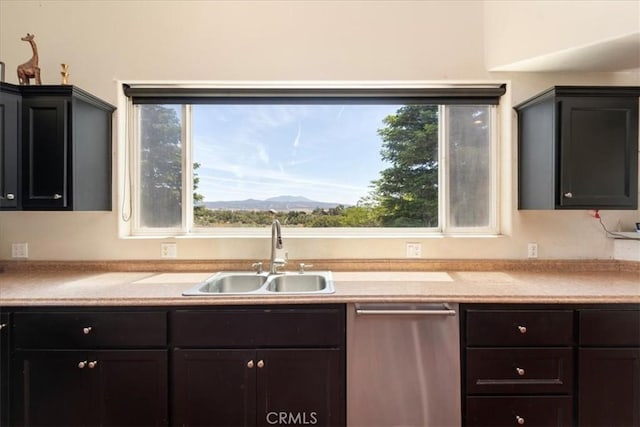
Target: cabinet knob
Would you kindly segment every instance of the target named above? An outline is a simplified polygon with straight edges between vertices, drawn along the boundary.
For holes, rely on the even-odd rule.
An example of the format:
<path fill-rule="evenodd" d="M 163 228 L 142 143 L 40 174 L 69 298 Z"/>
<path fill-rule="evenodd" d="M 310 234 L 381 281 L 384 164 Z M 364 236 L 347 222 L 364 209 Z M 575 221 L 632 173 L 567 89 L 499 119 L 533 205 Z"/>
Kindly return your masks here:
<path fill-rule="evenodd" d="M 6 194 L 6 199 L 9 200 L 13 200 L 15 199 L 15 195 L 13 193 L 10 193 Z"/>
<path fill-rule="evenodd" d="M 564 197 L 567 198 L 572 198 L 573 196 L 574 195 L 570 192 L 566 192 L 568 193 L 564 193 Z"/>
<path fill-rule="evenodd" d="M 519 376 L 524 376 L 525 374 L 525 369 L 521 368 L 517 367 L 519 368 L 516 368 L 516 371 Z"/>
<path fill-rule="evenodd" d="M 91 333 L 92 329 L 92 327 L 88 326 L 90 327 L 84 327 L 83 330 L 83 334 L 85 335 L 89 335 Z"/>
<path fill-rule="evenodd" d="M 88 362 L 88 366 L 90 369 L 94 369 L 97 366 L 98 362 L 99 361 L 90 361 L 92 362 Z"/>
<path fill-rule="evenodd" d="M 517 327 L 520 333 L 522 334 L 526 334 L 527 332 L 527 327 L 525 326 L 521 326 L 521 325 Z"/>
<path fill-rule="evenodd" d="M 53 195 L 53 197 L 56 201 L 57 200 L 62 198 L 62 195 L 57 193 Z"/>
<path fill-rule="evenodd" d="M 257 364 L 258 368 L 262 368 L 266 365 L 265 364 L 263 360 L 259 360 Z"/>
<path fill-rule="evenodd" d="M 525 423 L 525 419 L 522 417 L 516 415 L 516 421 L 518 425 L 524 425 Z"/>
<path fill-rule="evenodd" d="M 5 323 L 0 323 L 0 330 L 5 329 L 3 328 L 7 327 L 7 324 Z"/>
<path fill-rule="evenodd" d="M 254 362 L 255 361 L 251 360 L 247 362 L 247 366 L 250 370 L 251 369 L 254 367 Z"/>
<path fill-rule="evenodd" d="M 79 369 L 84 369 L 87 365 L 87 361 L 82 361 L 77 364 L 79 365 L 77 365 Z"/>

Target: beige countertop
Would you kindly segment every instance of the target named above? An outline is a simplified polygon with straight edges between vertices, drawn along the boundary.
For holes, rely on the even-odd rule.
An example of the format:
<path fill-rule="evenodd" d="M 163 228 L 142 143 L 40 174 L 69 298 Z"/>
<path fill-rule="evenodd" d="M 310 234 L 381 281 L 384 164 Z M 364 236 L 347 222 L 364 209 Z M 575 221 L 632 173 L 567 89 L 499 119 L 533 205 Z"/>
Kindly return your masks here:
<path fill-rule="evenodd" d="M 0 306 L 119 306 L 273 304 L 376 302 L 529 303 L 640 303 L 640 272 L 636 271 L 446 271 L 417 271 L 333 272 L 336 293 L 326 295 L 208 296 L 202 297 L 182 296 L 182 293 L 213 274 L 212 272 L 76 271 L 29 271 L 17 269 L 0 273 Z"/>

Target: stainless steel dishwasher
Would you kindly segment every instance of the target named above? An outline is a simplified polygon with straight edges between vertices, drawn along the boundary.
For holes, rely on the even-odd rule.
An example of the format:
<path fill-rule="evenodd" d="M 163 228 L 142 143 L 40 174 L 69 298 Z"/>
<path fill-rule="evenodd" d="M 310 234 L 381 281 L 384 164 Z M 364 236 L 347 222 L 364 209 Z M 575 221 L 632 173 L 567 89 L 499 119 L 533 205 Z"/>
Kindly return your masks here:
<path fill-rule="evenodd" d="M 366 426 L 421 426 L 440 427 L 461 425 L 460 366 L 458 304 L 395 304 L 349 304 L 347 314 L 347 423 L 349 427 Z"/>

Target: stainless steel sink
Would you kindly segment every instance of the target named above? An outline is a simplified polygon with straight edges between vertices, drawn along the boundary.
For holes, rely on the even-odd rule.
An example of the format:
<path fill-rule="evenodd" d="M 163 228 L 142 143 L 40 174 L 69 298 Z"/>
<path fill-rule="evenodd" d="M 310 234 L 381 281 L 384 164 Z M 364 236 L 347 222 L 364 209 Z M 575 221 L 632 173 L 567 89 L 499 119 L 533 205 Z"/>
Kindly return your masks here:
<path fill-rule="evenodd" d="M 255 273 L 219 273 L 199 284 L 197 289 L 199 293 L 214 294 L 229 294 L 254 292 L 260 289 L 267 280 L 267 276 L 263 274 L 259 275 Z"/>
<path fill-rule="evenodd" d="M 301 274 L 292 273 L 273 276 L 269 282 L 266 289 L 268 292 L 287 293 L 321 293 L 326 290 L 329 283 L 325 274 L 317 273 L 305 273 Z"/>
<path fill-rule="evenodd" d="M 273 274 L 244 272 L 221 272 L 214 275 L 183 293 L 184 296 L 211 296 L 234 295 L 318 294 L 330 294 L 335 292 L 331 271 L 319 271 L 302 273 L 286 272 Z"/>

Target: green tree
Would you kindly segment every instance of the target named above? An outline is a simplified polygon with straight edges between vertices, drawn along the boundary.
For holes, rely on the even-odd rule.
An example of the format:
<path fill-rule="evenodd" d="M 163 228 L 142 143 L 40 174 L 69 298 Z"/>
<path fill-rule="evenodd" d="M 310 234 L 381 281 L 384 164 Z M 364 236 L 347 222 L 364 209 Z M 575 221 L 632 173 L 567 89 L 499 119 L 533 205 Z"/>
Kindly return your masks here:
<path fill-rule="evenodd" d="M 181 143 L 182 127 L 180 119 L 176 110 L 170 107 L 150 104 L 141 106 L 141 133 L 140 156 L 141 160 L 140 181 L 141 225 L 145 227 L 174 227 L 181 225 L 182 197 L 182 170 Z M 199 178 L 195 172 L 201 165 L 194 162 L 193 193 L 194 205 L 202 201 L 204 197 L 196 192 L 199 182 Z"/>
<path fill-rule="evenodd" d="M 182 187 L 181 146 L 181 125 L 179 117 L 174 109 L 159 105 L 142 105 L 140 109 L 141 117 L 141 141 L 140 150 L 141 162 L 140 177 L 141 225 L 148 227 L 167 227 L 176 226 L 181 223 L 181 191 Z"/>
<path fill-rule="evenodd" d="M 379 179 L 372 182 L 373 190 L 369 198 L 376 201 L 379 208 L 379 217 L 383 226 L 398 227 L 434 227 L 438 225 L 438 105 L 407 105 L 400 108 L 395 114 L 387 116 L 383 121 L 385 127 L 377 131 L 383 141 L 381 152 L 382 159 L 390 163 L 390 167 L 382 171 Z"/>

